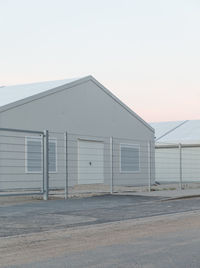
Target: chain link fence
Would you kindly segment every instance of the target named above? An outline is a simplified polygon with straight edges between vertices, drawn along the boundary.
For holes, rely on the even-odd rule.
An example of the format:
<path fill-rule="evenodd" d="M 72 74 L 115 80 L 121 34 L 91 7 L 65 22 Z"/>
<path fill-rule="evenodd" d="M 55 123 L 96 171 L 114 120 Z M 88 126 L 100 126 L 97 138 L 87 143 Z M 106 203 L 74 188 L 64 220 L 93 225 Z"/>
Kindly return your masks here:
<path fill-rule="evenodd" d="M 87 135 L 48 131 L 37 131 L 6 129 L 0 128 L 0 195 L 14 195 L 37 194 L 42 195 L 45 200 L 52 196 L 73 197 L 86 196 L 96 194 L 134 191 L 135 187 L 146 186 L 149 190 L 154 181 L 154 145 L 151 141 Z"/>
<path fill-rule="evenodd" d="M 49 195 L 64 195 L 66 198 L 71 197 L 86 196 L 95 194 L 123 192 L 135 191 L 135 187 L 146 186 L 149 190 L 154 181 L 154 145 L 150 142 L 142 140 L 126 139 L 111 137 L 84 135 L 71 133 L 49 132 L 49 142 L 52 140 L 56 140 L 57 148 L 56 152 L 57 158 L 57 169 L 53 172 L 49 172 Z M 49 152 L 49 157 L 51 157 L 51 152 Z"/>
<path fill-rule="evenodd" d="M 148 140 L 128 139 L 116 137 L 107 137 L 48 131 L 37 131 L 6 129 L 0 128 L 0 195 L 41 195 L 46 200 L 52 197 L 60 197 L 64 198 L 86 196 L 110 193 L 123 193 L 127 194 L 131 192 L 157 190 L 195 188 L 200 186 L 200 145 L 196 144 L 191 145 L 187 144 L 157 144 L 154 147 L 154 142 Z"/>
<path fill-rule="evenodd" d="M 155 181 L 158 183 L 156 189 L 161 190 L 169 189 L 174 190 L 178 189 L 182 190 L 185 189 L 189 189 L 200 188 L 200 144 L 196 144 L 168 143 L 167 144 L 161 143 L 157 143 L 155 146 L 155 170 L 156 172 L 155 177 Z"/>

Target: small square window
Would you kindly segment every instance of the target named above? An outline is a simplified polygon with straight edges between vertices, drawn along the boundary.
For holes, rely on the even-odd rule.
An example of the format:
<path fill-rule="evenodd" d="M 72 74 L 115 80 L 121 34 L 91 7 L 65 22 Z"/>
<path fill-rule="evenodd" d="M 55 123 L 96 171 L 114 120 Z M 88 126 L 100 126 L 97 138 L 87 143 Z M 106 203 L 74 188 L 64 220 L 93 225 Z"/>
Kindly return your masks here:
<path fill-rule="evenodd" d="M 138 145 L 125 144 L 121 144 L 120 147 L 120 160 L 121 172 L 125 172 L 129 173 L 134 172 L 139 172 L 140 170 L 140 146 Z"/>
<path fill-rule="evenodd" d="M 26 140 L 26 172 L 29 173 L 41 173 L 42 171 L 42 163 L 43 159 L 42 146 L 42 139 L 38 137 L 27 137 Z M 49 148 L 48 152 L 49 168 L 49 172 L 52 173 L 56 173 L 57 171 L 57 143 L 56 139 L 49 139 Z"/>
<path fill-rule="evenodd" d="M 50 139 L 49 142 L 49 172 L 53 173 L 57 172 L 57 143 L 55 139 Z"/>
<path fill-rule="evenodd" d="M 26 171 L 29 173 L 41 173 L 42 171 L 42 140 L 39 138 L 35 137 L 31 138 L 30 137 L 26 138 Z"/>

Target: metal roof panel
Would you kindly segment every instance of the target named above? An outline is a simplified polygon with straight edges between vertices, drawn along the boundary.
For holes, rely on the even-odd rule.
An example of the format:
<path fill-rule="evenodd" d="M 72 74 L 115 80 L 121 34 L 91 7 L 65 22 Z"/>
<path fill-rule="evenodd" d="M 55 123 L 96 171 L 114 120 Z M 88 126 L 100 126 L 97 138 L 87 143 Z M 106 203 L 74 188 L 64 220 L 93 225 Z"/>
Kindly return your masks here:
<path fill-rule="evenodd" d="M 157 138 L 165 132 L 165 131 L 171 129 L 169 128 L 174 128 L 173 130 L 159 139 L 158 140 L 159 143 L 199 143 L 200 141 L 200 120 L 186 120 L 188 121 L 179 121 L 165 122 L 151 123 L 150 125 L 154 127 L 155 129 L 155 134 Z M 181 125 L 181 122 L 185 123 Z M 177 126 L 176 128 L 174 127 Z"/>
<path fill-rule="evenodd" d="M 74 78 L 72 79 L 68 79 L 52 81 L 33 83 L 29 84 L 25 84 L 10 86 L 6 86 L 0 87 L 0 107 L 26 98 L 46 91 L 63 85 L 68 84 L 75 81 L 81 79 L 79 78 Z"/>

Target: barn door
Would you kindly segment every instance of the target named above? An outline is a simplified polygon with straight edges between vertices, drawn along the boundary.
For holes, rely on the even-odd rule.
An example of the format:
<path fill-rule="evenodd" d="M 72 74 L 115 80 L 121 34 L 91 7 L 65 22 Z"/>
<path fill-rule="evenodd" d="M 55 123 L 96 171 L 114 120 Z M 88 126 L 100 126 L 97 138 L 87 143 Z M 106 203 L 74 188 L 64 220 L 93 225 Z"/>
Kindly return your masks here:
<path fill-rule="evenodd" d="M 78 184 L 92 184 L 103 183 L 104 181 L 104 156 L 103 158 L 104 150 L 104 146 L 103 142 L 79 140 L 78 145 Z"/>

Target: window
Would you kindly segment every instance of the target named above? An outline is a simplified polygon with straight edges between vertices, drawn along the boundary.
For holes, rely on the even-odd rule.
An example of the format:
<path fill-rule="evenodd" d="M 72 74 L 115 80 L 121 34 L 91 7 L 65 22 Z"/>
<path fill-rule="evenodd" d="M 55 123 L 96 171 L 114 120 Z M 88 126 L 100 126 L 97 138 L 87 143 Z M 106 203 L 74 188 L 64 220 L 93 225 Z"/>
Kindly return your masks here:
<path fill-rule="evenodd" d="M 121 155 L 120 160 L 121 172 L 125 172 L 129 173 L 134 172 L 139 172 L 140 168 L 140 147 L 139 145 L 127 144 L 121 144 L 120 147 L 120 151 Z"/>
<path fill-rule="evenodd" d="M 38 137 L 27 137 L 26 140 L 26 172 L 29 173 L 41 173 L 42 171 L 42 162 L 43 158 L 42 147 L 42 139 Z M 49 139 L 49 172 L 52 173 L 56 173 L 57 171 L 57 144 L 56 139 Z"/>
<path fill-rule="evenodd" d="M 42 172 L 42 140 L 38 137 L 31 137 L 26 138 L 26 171 L 29 173 L 38 173 Z"/>

